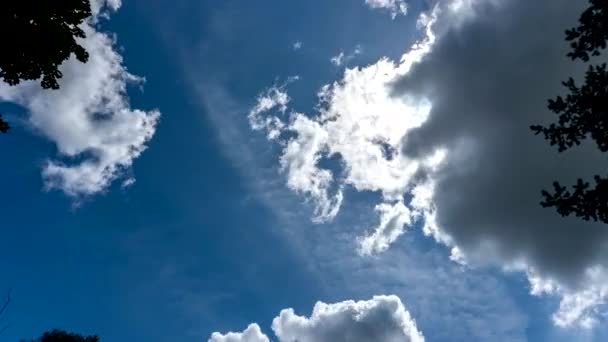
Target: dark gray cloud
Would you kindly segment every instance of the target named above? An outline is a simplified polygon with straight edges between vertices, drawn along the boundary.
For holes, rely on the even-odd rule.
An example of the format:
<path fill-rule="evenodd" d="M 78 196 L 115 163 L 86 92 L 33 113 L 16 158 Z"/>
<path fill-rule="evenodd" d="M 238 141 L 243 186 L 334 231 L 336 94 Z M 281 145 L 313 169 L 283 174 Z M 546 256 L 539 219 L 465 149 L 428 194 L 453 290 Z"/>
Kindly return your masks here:
<path fill-rule="evenodd" d="M 429 98 L 433 105 L 429 118 L 422 126 L 409 132 L 404 138 L 403 153 L 413 157 L 428 155 L 438 147 L 445 147 L 449 151 L 442 167 L 432 177 L 435 181 L 433 200 L 440 229 L 452 237 L 453 242 L 471 262 L 494 264 L 526 270 L 541 278 L 531 278 L 534 286 L 546 286 L 545 290 L 560 292 L 566 297 L 556 321 L 563 323 L 566 307 L 574 306 L 580 313 L 574 320 L 583 319 L 593 305 L 601 302 L 608 292 L 605 287 L 594 282 L 606 280 L 604 268 L 608 265 L 608 226 L 559 216 L 554 210 L 540 207 L 540 189 L 550 188 L 553 179 L 572 184 L 579 177 L 587 178 L 607 170 L 608 162 L 590 143 L 561 154 L 528 129 L 531 124 L 551 122 L 555 118 L 546 108 L 547 99 L 563 92 L 561 82 L 571 75 L 581 76 L 586 65 L 572 62 L 565 56 L 568 46 L 564 39 L 564 30 L 575 25 L 586 1 L 552 0 L 533 1 L 510 0 L 495 3 L 491 1 L 463 1 L 468 8 L 455 14 L 445 7 L 437 22 L 437 39 L 430 53 L 394 84 L 394 96 L 413 95 Z"/>

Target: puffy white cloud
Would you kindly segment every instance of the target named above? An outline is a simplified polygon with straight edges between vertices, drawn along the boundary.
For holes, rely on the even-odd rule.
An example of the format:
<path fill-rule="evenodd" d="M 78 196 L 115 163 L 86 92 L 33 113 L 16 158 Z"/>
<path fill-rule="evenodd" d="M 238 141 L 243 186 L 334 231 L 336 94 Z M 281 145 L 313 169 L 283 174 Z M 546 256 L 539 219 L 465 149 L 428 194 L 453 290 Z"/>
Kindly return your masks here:
<path fill-rule="evenodd" d="M 270 341 L 266 335 L 262 333 L 262 332 L 258 324 L 251 324 L 242 332 L 230 332 L 224 335 L 218 332 L 214 332 L 208 340 L 208 342 L 268 342 Z"/>
<path fill-rule="evenodd" d="M 443 154 L 439 148 L 436 155 L 418 160 L 410 159 L 402 153 L 402 138 L 407 131 L 422 124 L 428 115 L 430 104 L 427 100 L 410 97 L 395 97 L 391 95 L 391 86 L 399 76 L 404 74 L 429 51 L 434 39 L 430 26 L 433 22 L 432 17 L 422 15 L 419 26 L 425 28 L 426 36 L 413 46 L 398 64 L 387 59 L 363 68 L 347 69 L 342 80 L 323 87 L 319 92 L 319 113 L 312 118 L 304 113 L 292 112 L 288 123 L 278 115 L 273 115 L 277 109 L 280 114 L 285 114 L 290 98 L 285 92 L 285 86 L 272 87 L 260 95 L 249 116 L 252 129 L 266 129 L 269 139 L 281 138 L 281 132 L 289 132 L 284 139 L 279 139 L 284 148 L 280 159 L 281 169 L 286 173 L 288 186 L 311 199 L 315 207 L 314 221 L 321 222 L 332 219 L 338 213 L 343 197 L 343 187 L 349 185 L 360 191 L 381 191 L 384 203 L 381 207 L 392 206 L 394 202 L 402 200 L 403 195 L 409 188 L 411 179 L 439 163 Z M 393 241 L 403 231 L 403 225 L 389 229 L 381 224 L 365 243 L 380 246 Z M 320 167 L 319 160 L 339 158 L 343 167 L 340 178 L 335 177 L 335 170 Z M 369 252 L 380 250 L 373 247 Z M 381 239 L 375 243 L 370 239 Z"/>
<path fill-rule="evenodd" d="M 365 2 L 370 8 L 379 9 L 385 9 L 389 11 L 393 19 L 395 19 L 397 15 L 403 15 L 407 14 L 407 10 L 408 8 L 407 3 L 403 0 L 365 0 Z"/>
<path fill-rule="evenodd" d="M 329 135 L 318 122 L 311 120 L 302 114 L 295 114 L 293 122 L 289 125 L 290 129 L 297 132 L 297 136 L 288 142 L 280 159 L 281 169 L 287 173 L 287 185 L 292 189 L 308 196 L 315 201 L 315 207 L 314 220 L 321 222 L 335 217 L 342 202 L 342 190 L 338 189 L 335 195 L 330 194 L 330 187 L 333 182 L 334 175 L 330 170 L 318 168 L 317 164 L 320 158 L 319 151 L 323 149 L 329 139 Z"/>
<path fill-rule="evenodd" d="M 123 170 L 129 168 L 137 157 L 145 150 L 147 141 L 153 136 L 160 113 L 156 111 L 144 111 L 130 108 L 129 101 L 126 93 L 127 83 L 140 83 L 144 80 L 129 73 L 123 65 L 122 56 L 115 50 L 113 39 L 107 34 L 96 31 L 92 23 L 87 23 L 82 25 L 88 37 L 80 42 L 90 54 L 89 61 L 83 64 L 72 58 L 65 62 L 60 68 L 64 76 L 60 81 L 61 88 L 57 90 L 43 90 L 37 81 L 28 81 L 13 87 L 0 84 L 0 99 L 16 103 L 26 108 L 30 114 L 28 120 L 32 127 L 56 144 L 60 156 L 46 163 L 43 172 L 46 188 L 51 189 L 60 189 L 70 196 L 79 197 L 95 194 L 106 189 L 113 180 L 120 177 Z M 111 9 L 117 9 L 120 5 L 120 1 L 97 2 L 92 3 L 94 12 L 98 15 L 105 4 Z M 126 181 L 132 184 L 133 180 Z"/>
<path fill-rule="evenodd" d="M 300 50 L 302 48 L 303 44 L 301 41 L 297 41 L 293 43 L 292 47 L 294 51 Z"/>
<path fill-rule="evenodd" d="M 330 189 L 333 179 L 333 173 L 329 170 L 317 168 L 317 164 L 320 157 L 318 153 L 327 143 L 328 136 L 319 123 L 309 119 L 304 114 L 295 114 L 292 121 L 289 125 L 289 130 L 297 131 L 298 135 L 287 143 L 280 160 L 281 168 L 287 175 L 287 183 L 290 188 L 311 198 L 315 204 L 314 220 L 320 222 L 333 218 L 338 212 L 342 199 L 342 191 L 338 190 L 334 195 L 330 194 Z M 290 100 L 289 96 L 284 92 L 284 85 L 272 87 L 258 97 L 256 105 L 252 108 L 249 114 L 250 125 L 255 130 L 267 129 L 267 137 L 272 140 L 278 138 L 282 131 L 286 129 L 286 125 L 279 117 L 270 115 L 262 115 L 276 110 L 284 115 Z"/>
<path fill-rule="evenodd" d="M 399 298 L 395 296 L 374 296 L 371 300 L 363 301 L 354 301 L 350 300 L 332 304 L 317 302 L 310 317 L 300 316 L 295 313 L 293 309 L 285 309 L 273 320 L 272 328 L 279 342 L 365 342 L 369 341 L 386 342 L 423 342 L 424 338 L 410 315 Z M 268 341 L 267 337 L 261 333 L 258 325 L 252 324 L 242 333 L 231 333 L 224 335 L 213 333 L 210 342 L 235 342 L 242 341 L 261 342 Z"/>
<path fill-rule="evenodd" d="M 375 296 L 372 300 L 355 302 L 351 300 L 333 304 L 327 304 L 320 301 L 316 304 L 310 317 L 300 316 L 294 313 L 293 309 L 288 309 L 281 311 L 280 315 L 273 320 L 272 328 L 281 341 L 322 342 L 362 342 L 367 341 L 390 342 L 420 342 L 424 341 L 424 337 L 418 330 L 414 321 L 397 296 Z"/>
<path fill-rule="evenodd" d="M 563 0 L 523 1 L 461 0 L 438 2 L 432 15 L 422 16 L 419 22 L 426 35 L 397 62 L 383 59 L 370 66 L 345 70 L 342 80 L 321 88 L 318 114 L 312 115 L 293 113 L 284 130 L 296 136 L 286 135 L 284 152 L 304 134 L 306 141 L 317 141 L 304 151 L 290 151 L 290 155 L 306 156 L 307 162 L 287 170 L 287 174 L 308 170 L 299 182 L 303 188 L 315 186 L 322 189 L 350 187 L 358 191 L 378 192 L 383 196 L 377 207 L 381 223 L 368 235 L 360 239 L 360 252 L 369 254 L 383 251 L 401 234 L 405 226 L 420 222 L 427 235 L 452 249 L 452 259 L 474 265 L 491 265 L 528 274 L 532 295 L 550 294 L 561 296 L 561 304 L 554 316 L 555 324 L 563 326 L 577 325 L 588 327 L 606 313 L 602 311 L 608 295 L 608 229 L 603 225 L 560 216 L 552 210 L 540 207 L 540 190 L 549 187 L 553 180 L 570 181 L 604 171 L 608 165 L 604 157 L 588 144 L 560 155 L 540 137 L 534 136 L 528 128 L 530 124 L 549 122 L 555 118 L 546 108 L 546 99 L 561 93 L 560 81 L 571 75 L 580 76 L 584 66 L 565 59 L 568 47 L 563 38 L 563 30 L 574 25 L 585 4 Z M 321 160 L 337 159 L 342 169 L 320 169 Z"/>

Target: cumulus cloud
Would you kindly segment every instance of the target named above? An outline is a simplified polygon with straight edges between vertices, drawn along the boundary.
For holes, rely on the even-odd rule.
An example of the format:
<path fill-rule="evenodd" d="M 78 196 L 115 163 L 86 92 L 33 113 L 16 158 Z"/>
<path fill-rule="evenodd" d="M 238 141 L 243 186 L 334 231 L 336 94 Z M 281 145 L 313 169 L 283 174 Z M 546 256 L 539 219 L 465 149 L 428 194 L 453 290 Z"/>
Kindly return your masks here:
<path fill-rule="evenodd" d="M 208 340 L 208 342 L 270 342 L 269 338 L 264 334 L 263 334 L 259 325 L 255 324 L 251 324 L 242 332 L 230 332 L 224 335 L 218 332 L 214 332 Z"/>
<path fill-rule="evenodd" d="M 17 86 L 0 85 L 0 99 L 16 103 L 27 109 L 29 113 L 28 121 L 31 126 L 57 145 L 59 156 L 47 162 L 43 170 L 44 185 L 49 189 L 58 189 L 73 197 L 89 196 L 105 190 L 111 182 L 120 176 L 146 148 L 146 142 L 152 138 L 160 113 L 156 111 L 146 111 L 130 108 L 127 90 L 128 83 L 142 83 L 143 79 L 129 73 L 123 64 L 122 56 L 116 51 L 114 39 L 106 33 L 98 32 L 93 25 L 98 16 L 94 16 L 89 23 L 82 24 L 88 38 L 80 41 L 90 54 L 89 61 L 84 64 L 72 58 L 65 62 L 60 68 L 64 76 L 60 81 L 60 90 L 43 90 L 36 81 L 23 82 Z M 92 2 L 93 14 L 100 15 L 104 8 L 114 10 L 120 7 L 120 0 L 107 1 L 96 1 Z M 134 180 L 126 181 L 132 184 Z"/>
<path fill-rule="evenodd" d="M 554 116 L 546 110 L 546 99 L 562 92 L 560 81 L 571 75 L 581 75 L 584 67 L 565 58 L 568 47 L 563 38 L 563 30 L 574 25 L 585 3 L 562 0 L 524 1 L 456 0 L 438 2 L 432 14 L 422 16 L 418 23 L 425 37 L 407 51 L 399 62 L 383 59 L 370 66 L 346 70 L 342 79 L 321 89 L 319 111 L 313 115 L 292 112 L 290 121 L 285 123 L 284 131 L 295 135 L 285 135 L 283 155 L 291 144 L 310 143 L 305 151 L 290 151 L 306 161 L 286 170 L 288 174 L 309 170 L 299 175 L 310 179 L 299 181 L 303 188 L 331 189 L 348 187 L 360 191 L 381 193 L 381 202 L 376 206 L 381 223 L 360 241 L 360 253 L 371 254 L 383 251 L 410 225 L 421 223 L 424 233 L 452 249 L 452 259 L 474 265 L 491 265 L 527 273 L 532 294 L 558 294 L 562 299 L 553 321 L 560 326 L 578 325 L 588 327 L 603 315 L 602 308 L 608 297 L 608 229 L 603 225 L 560 216 L 551 210 L 540 207 L 540 189 L 549 187 L 553 180 L 572 181 L 604 171 L 608 165 L 604 157 L 589 144 L 558 155 L 543 139 L 530 133 L 529 124 L 551 122 Z M 339 161 L 341 169 L 320 169 L 320 161 L 333 158 Z"/>
<path fill-rule="evenodd" d="M 317 168 L 317 164 L 320 158 L 318 151 L 322 149 L 328 139 L 328 135 L 318 122 L 311 120 L 302 114 L 294 114 L 288 129 L 299 132 L 297 136 L 291 140 L 286 146 L 280 160 L 281 170 L 287 174 L 287 184 L 292 190 L 304 194 L 314 201 L 315 207 L 314 221 L 321 222 L 334 218 L 338 211 L 342 200 L 342 191 L 338 190 L 334 195 L 330 194 L 330 187 L 333 181 L 334 174 L 329 170 Z M 258 96 L 257 103 L 251 110 L 249 114 L 250 125 L 255 130 L 266 129 L 268 139 L 272 140 L 278 138 L 286 128 L 286 124 L 277 116 L 262 116 L 268 112 L 277 111 L 284 114 L 290 99 L 284 90 L 284 86 L 279 87 L 273 86 L 264 93 Z"/>
<path fill-rule="evenodd" d="M 383 198 L 384 208 L 402 200 L 412 177 L 423 174 L 425 169 L 434 167 L 441 161 L 442 151 L 438 148 L 436 155 L 414 161 L 402 153 L 402 138 L 407 131 L 422 124 L 428 115 L 430 104 L 427 100 L 410 97 L 395 97 L 390 94 L 392 84 L 398 76 L 404 74 L 429 51 L 434 39 L 430 26 L 433 22 L 432 17 L 422 15 L 420 23 L 427 34 L 398 63 L 385 59 L 367 67 L 347 69 L 342 80 L 323 87 L 319 92 L 319 113 L 312 117 L 304 113 L 291 112 L 288 122 L 282 116 L 286 113 L 289 99 L 284 86 L 274 86 L 259 95 L 256 104 L 249 113 L 252 129 L 265 129 L 270 139 L 286 137 L 278 141 L 284 146 L 280 160 L 281 168 L 287 176 L 288 187 L 307 196 L 315 207 L 314 221 L 320 222 L 331 220 L 338 212 L 342 202 L 344 186 L 351 186 L 360 191 L 380 192 Z M 382 224 L 365 240 L 368 245 L 382 246 L 395 239 L 403 231 L 403 226 L 387 229 L 386 224 Z M 338 158 L 344 167 L 337 178 L 336 171 L 320 166 L 320 160 Z M 378 251 L 374 248 L 361 251 Z M 378 239 L 383 241 L 374 242 L 370 239 Z"/>
<path fill-rule="evenodd" d="M 608 231 L 603 225 L 561 217 L 553 211 L 539 207 L 539 192 L 556 179 L 565 181 L 596 173 L 608 166 L 603 157 L 589 145 L 559 155 L 541 139 L 530 134 L 529 124 L 552 121 L 552 114 L 546 110 L 546 99 L 561 92 L 560 81 L 571 75 L 580 75 L 581 67 L 564 57 L 568 47 L 563 40 L 563 30 L 575 24 L 584 4 L 570 1 L 545 1 L 529 2 L 512 0 L 503 2 L 483 1 L 460 1 L 461 5 L 445 7 L 441 35 L 430 53 L 406 75 L 402 76 L 393 89 L 395 96 L 423 96 L 433 103 L 428 121 L 404 136 L 404 153 L 412 158 L 421 158 L 442 145 L 449 150 L 441 168 L 429 175 L 435 182 L 432 198 L 434 221 L 464 258 L 475 264 L 492 264 L 528 272 L 533 294 L 549 293 L 560 294 L 563 300 L 554 318 L 556 324 L 590 326 L 607 294 L 606 278 Z"/>
<path fill-rule="evenodd" d="M 317 302 L 310 317 L 297 315 L 293 309 L 285 309 L 273 320 L 272 329 L 279 342 L 365 342 L 369 341 L 388 342 L 424 342 L 424 337 L 417 328 L 416 324 L 400 300 L 397 296 L 374 296 L 370 301 L 354 301 L 350 300 L 332 304 Z M 224 335 L 213 333 L 210 342 L 235 342 L 242 341 L 261 342 L 268 341 L 267 337 L 263 335 L 256 324 L 252 324 L 242 333 L 231 333 Z"/>
<path fill-rule="evenodd" d="M 370 8 L 379 9 L 384 9 L 389 11 L 393 20 L 399 15 L 403 15 L 407 14 L 407 10 L 408 8 L 407 3 L 403 0 L 365 0 L 365 2 Z"/>
<path fill-rule="evenodd" d="M 302 48 L 303 44 L 301 41 L 297 41 L 292 44 L 292 49 L 295 51 L 300 50 Z"/>
<path fill-rule="evenodd" d="M 273 321 L 272 328 L 281 341 L 324 342 L 361 342 L 368 341 L 391 342 L 421 342 L 425 340 L 418 330 L 414 321 L 398 297 L 394 296 L 376 296 L 370 301 L 347 301 L 334 304 L 327 304 L 320 301 L 316 304 L 310 317 L 299 316 L 291 309 L 284 310 Z"/>

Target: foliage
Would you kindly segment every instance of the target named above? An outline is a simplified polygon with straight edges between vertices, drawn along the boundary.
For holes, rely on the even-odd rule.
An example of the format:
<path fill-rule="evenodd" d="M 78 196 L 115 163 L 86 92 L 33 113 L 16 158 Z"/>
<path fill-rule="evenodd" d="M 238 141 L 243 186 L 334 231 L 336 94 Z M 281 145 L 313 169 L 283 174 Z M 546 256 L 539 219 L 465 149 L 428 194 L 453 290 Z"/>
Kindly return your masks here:
<path fill-rule="evenodd" d="M 602 152 L 608 152 L 608 72 L 605 63 L 600 65 L 592 65 L 588 68 L 583 85 L 577 86 L 573 77 L 562 83 L 569 91 L 565 98 L 561 96 L 549 100 L 548 108 L 558 116 L 558 122 L 548 126 L 534 125 L 530 127 L 536 134 L 540 134 L 561 152 L 578 145 L 584 140 L 591 138 Z M 542 191 L 544 199 L 540 204 L 544 207 L 554 207 L 563 217 L 573 214 L 585 220 L 608 222 L 608 178 L 594 176 L 595 187 L 591 187 L 590 183 L 581 179 L 569 190 L 558 182 L 553 182 L 554 192 Z M 570 42 L 571 51 L 566 55 L 573 60 L 590 61 L 590 57 L 599 56 L 606 47 L 608 39 L 608 0 L 590 0 L 590 7 L 583 12 L 579 20 L 579 26 L 566 31 L 566 40 Z"/>
<path fill-rule="evenodd" d="M 77 40 L 85 38 L 85 32 L 80 26 L 91 14 L 91 8 L 89 0 L 21 0 L 17 1 L 4 1 L 0 13 L 0 32 L 2 32 L 2 53 L 0 53 L 0 79 L 10 85 L 16 85 L 23 81 L 40 79 L 41 86 L 46 89 L 59 89 L 58 79 L 63 76 L 58 67 L 74 53 L 77 60 L 84 63 L 88 61 L 89 56 L 85 48 L 80 45 Z M 0 133 L 6 133 L 10 125 L 0 117 Z"/>
<path fill-rule="evenodd" d="M 57 69 L 73 53 L 79 61 L 86 62 L 89 56 L 85 50 L 75 39 L 80 38 L 85 38 L 85 33 L 79 25 L 92 14 L 89 0 L 21 0 L 19 1 L 8 1 L 4 3 L 0 12 L 0 31 L 4 34 L 2 53 L 0 57 L 0 78 L 10 85 L 15 85 L 24 80 L 34 80 L 42 78 L 41 83 L 43 88 L 59 89 L 57 79 L 62 77 L 61 71 Z"/>
<path fill-rule="evenodd" d="M 2 115 L 0 113 L 0 133 L 7 133 L 10 127 L 8 123 L 2 119 Z"/>
<path fill-rule="evenodd" d="M 56 329 L 45 333 L 40 337 L 36 339 L 32 340 L 24 340 L 21 342 L 100 342 L 99 338 L 96 336 L 85 336 L 77 334 L 71 333 Z"/>

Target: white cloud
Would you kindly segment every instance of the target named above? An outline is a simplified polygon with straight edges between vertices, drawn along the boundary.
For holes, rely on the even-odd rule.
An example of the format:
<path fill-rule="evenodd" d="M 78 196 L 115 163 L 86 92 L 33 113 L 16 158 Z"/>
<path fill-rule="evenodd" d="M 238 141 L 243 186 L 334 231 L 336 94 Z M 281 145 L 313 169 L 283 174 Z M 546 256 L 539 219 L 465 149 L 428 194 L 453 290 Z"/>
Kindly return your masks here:
<path fill-rule="evenodd" d="M 267 336 L 263 334 L 258 324 L 251 324 L 242 332 L 230 332 L 224 335 L 220 333 L 216 332 L 213 333 L 208 341 L 209 342 L 270 342 Z"/>
<path fill-rule="evenodd" d="M 361 54 L 363 51 L 361 45 L 357 45 L 353 51 L 347 55 L 342 51 L 337 55 L 330 58 L 330 62 L 336 66 L 341 66 L 347 64 L 357 56 Z"/>
<path fill-rule="evenodd" d="M 294 313 L 293 309 L 282 310 L 279 316 L 273 320 L 272 328 L 281 341 L 320 342 L 362 342 L 366 341 L 393 342 L 421 342 L 425 339 L 418 330 L 414 321 L 398 297 L 394 296 L 375 296 L 372 300 L 364 301 L 348 301 L 332 304 L 320 302 L 316 304 L 310 317 L 300 316 Z"/>
<path fill-rule="evenodd" d="M 293 43 L 292 47 L 294 51 L 296 51 L 302 48 L 303 44 L 301 41 L 297 41 Z"/>
<path fill-rule="evenodd" d="M 315 201 L 315 221 L 322 222 L 333 218 L 337 213 L 342 201 L 342 190 L 338 189 L 335 195 L 330 195 L 330 188 L 333 182 L 333 173 L 329 170 L 316 167 L 320 157 L 318 153 L 327 143 L 329 136 L 318 123 L 301 114 L 295 114 L 293 121 L 290 125 L 290 129 L 299 132 L 297 136 L 289 141 L 280 160 L 281 169 L 287 173 L 287 183 L 290 188 L 296 191 L 307 195 Z"/>
<path fill-rule="evenodd" d="M 411 224 L 411 215 L 410 211 L 404 204 L 402 199 L 394 204 L 384 203 L 378 204 L 374 209 L 380 213 L 380 222 L 379 226 L 375 228 L 372 234 L 361 239 L 360 244 L 360 253 L 364 255 L 373 255 L 384 251 L 404 232 L 402 227 Z"/>
<path fill-rule="evenodd" d="M 89 19 L 92 24 L 98 24 L 100 19 L 109 19 L 111 12 L 117 11 L 122 5 L 122 0 L 91 0 L 90 2 L 92 17 Z"/>
<path fill-rule="evenodd" d="M 338 55 L 331 57 L 330 62 L 335 65 L 337 66 L 341 66 L 344 60 L 344 58 L 345 56 L 343 51 L 341 51 Z"/>
<path fill-rule="evenodd" d="M 269 116 L 264 117 L 260 114 L 277 109 L 280 113 L 284 114 L 290 101 L 290 98 L 284 89 L 284 86 L 273 86 L 266 91 L 265 93 L 258 96 L 256 105 L 250 110 L 248 117 L 252 129 L 257 130 L 265 129 L 268 131 L 267 136 L 270 140 L 277 138 L 285 125 L 283 123 L 278 117 Z"/>
<path fill-rule="evenodd" d="M 608 303 L 608 274 L 604 266 L 593 266 L 587 268 L 584 273 L 585 284 L 582 288 L 576 289 L 571 289 L 557 281 L 537 275 L 533 270 L 528 270 L 528 277 L 531 287 L 531 293 L 535 295 L 552 294 L 557 294 L 561 295 L 561 299 L 558 311 L 553 316 L 554 323 L 558 326 L 565 327 L 577 325 L 583 328 L 591 328 L 595 326 L 601 318 L 606 316 L 607 311 L 604 306 Z"/>
<path fill-rule="evenodd" d="M 389 11 L 393 19 L 395 19 L 397 15 L 403 15 L 407 14 L 407 10 L 408 8 L 407 3 L 403 0 L 365 0 L 365 2 L 370 8 L 379 9 L 384 9 Z"/>
<path fill-rule="evenodd" d="M 311 120 L 301 114 L 295 114 L 289 128 L 299 133 L 296 137 L 289 141 L 280 160 L 281 168 L 287 175 L 287 185 L 293 190 L 306 195 L 315 202 L 314 220 L 320 222 L 332 219 L 338 212 L 342 199 L 342 193 L 339 189 L 334 195 L 330 195 L 330 188 L 334 176 L 330 170 L 321 169 L 316 166 L 319 159 L 317 152 L 325 145 L 328 137 L 317 122 Z M 258 97 L 256 105 L 252 108 L 249 114 L 250 125 L 255 130 L 265 129 L 269 140 L 277 139 L 287 126 L 278 116 L 261 116 L 268 112 L 277 109 L 279 113 L 284 114 L 290 99 L 284 90 L 284 86 L 273 86 Z"/>
<path fill-rule="evenodd" d="M 526 272 L 534 295 L 550 294 L 561 296 L 561 304 L 554 316 L 556 325 L 588 327 L 605 314 L 601 306 L 607 301 L 608 231 L 604 225 L 559 216 L 553 210 L 539 207 L 540 191 L 557 178 L 565 182 L 606 169 L 605 157 L 588 145 L 560 155 L 527 129 L 530 124 L 552 120 L 552 116 L 546 109 L 546 99 L 561 92 L 560 81 L 571 75 L 579 75 L 583 68 L 564 57 L 568 47 L 563 40 L 563 30 L 575 24 L 583 4 L 563 0 L 530 2 L 522 0 L 464 0 L 439 2 L 434 14 L 420 19 L 420 27 L 425 29 L 425 38 L 406 53 L 398 63 L 385 59 L 367 67 L 347 69 L 342 80 L 322 88 L 318 113 L 312 116 L 294 112 L 283 130 L 288 133 L 283 153 L 300 162 L 287 169 L 287 177 L 298 174 L 300 189 L 325 190 L 350 187 L 358 191 L 381 193 L 382 198 L 377 207 L 381 222 L 372 233 L 360 239 L 360 251 L 366 255 L 383 251 L 400 235 L 406 225 L 421 221 L 425 233 L 452 249 L 452 259 L 474 265 L 490 265 Z M 337 159 L 342 170 L 319 168 L 320 161 Z M 302 140 L 309 142 L 306 149 L 288 149 L 292 143 L 301 147 Z"/>
<path fill-rule="evenodd" d="M 336 215 L 342 202 L 344 186 L 349 185 L 360 191 L 380 191 L 386 203 L 400 201 L 412 178 L 422 170 L 439 161 L 432 159 L 418 161 L 407 158 L 401 152 L 403 134 L 424 122 L 430 109 L 430 103 L 424 99 L 394 97 L 390 93 L 391 85 L 397 77 L 404 74 L 428 52 L 434 40 L 430 27 L 432 20 L 424 15 L 420 24 L 426 27 L 427 36 L 419 42 L 397 63 L 384 59 L 368 67 L 347 69 L 342 80 L 323 87 L 319 92 L 320 112 L 312 118 L 303 113 L 293 112 L 288 123 L 272 113 L 276 107 L 281 114 L 286 112 L 289 99 L 283 87 L 272 87 L 260 95 L 249 116 L 252 129 L 266 129 L 269 138 L 275 139 L 285 132 L 296 133 L 292 138 L 279 141 L 284 147 L 280 160 L 282 170 L 286 173 L 288 186 L 294 191 L 305 194 L 315 205 L 314 220 L 320 222 L 330 220 Z M 344 168 L 342 178 L 336 178 L 333 171 L 319 166 L 319 160 L 339 157 Z M 402 226 L 391 231 L 391 241 L 402 232 Z M 383 239 L 388 238 L 379 232 L 371 237 Z M 378 230 L 386 230 L 381 225 Z"/>
<path fill-rule="evenodd" d="M 331 304 L 317 302 L 310 317 L 300 316 L 295 313 L 293 309 L 285 309 L 273 320 L 272 328 L 279 342 L 365 342 L 369 341 L 386 342 L 423 342 L 424 338 L 410 315 L 399 298 L 395 296 L 375 296 L 369 301 L 347 301 Z M 231 333 L 224 335 L 214 332 L 209 342 L 264 342 L 269 340 L 261 332 L 258 325 L 252 324 L 242 333 Z"/>
<path fill-rule="evenodd" d="M 84 64 L 72 58 L 65 62 L 60 68 L 64 76 L 60 81 L 61 88 L 57 90 L 43 90 L 37 81 L 24 82 L 14 87 L 0 84 L 0 99 L 23 105 L 29 112 L 28 122 L 44 136 L 55 143 L 60 156 L 47 162 L 42 172 L 47 189 L 59 189 L 73 197 L 88 196 L 105 190 L 111 182 L 122 175 L 122 171 L 129 168 L 133 162 L 146 148 L 146 143 L 153 136 L 160 113 L 156 111 L 144 111 L 130 108 L 129 101 L 126 92 L 127 84 L 143 82 L 141 78 L 130 74 L 124 66 L 122 56 L 115 50 L 113 39 L 107 34 L 96 31 L 93 24 L 82 24 L 88 37 L 81 42 L 90 54 L 89 61 Z M 94 13 L 99 13 L 105 3 L 112 9 L 118 9 L 121 1 L 93 2 Z"/>
<path fill-rule="evenodd" d="M 122 0 L 91 0 L 90 3 L 93 16 L 95 16 L 99 15 L 106 6 L 109 10 L 115 11 L 119 9 L 122 5 Z"/>

